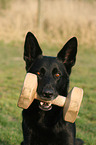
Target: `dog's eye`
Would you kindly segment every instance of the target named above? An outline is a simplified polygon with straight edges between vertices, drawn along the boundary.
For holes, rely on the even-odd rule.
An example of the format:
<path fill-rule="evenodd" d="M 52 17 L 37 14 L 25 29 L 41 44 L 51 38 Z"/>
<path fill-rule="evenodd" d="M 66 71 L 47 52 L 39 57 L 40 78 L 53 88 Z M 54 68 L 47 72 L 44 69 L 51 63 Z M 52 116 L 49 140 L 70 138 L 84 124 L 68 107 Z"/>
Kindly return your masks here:
<path fill-rule="evenodd" d="M 57 73 L 56 72 L 55 77 L 59 78 L 57 77 L 60 77 L 60 75 L 61 74 Z"/>
<path fill-rule="evenodd" d="M 40 75 L 40 72 L 37 72 L 37 75 Z"/>
<path fill-rule="evenodd" d="M 45 69 L 43 68 L 41 68 L 40 71 L 37 72 L 37 74 L 39 77 L 43 77 L 45 73 Z"/>
<path fill-rule="evenodd" d="M 54 68 L 52 72 L 52 73 L 54 77 L 55 78 L 59 78 L 61 75 L 60 71 L 56 68 Z"/>

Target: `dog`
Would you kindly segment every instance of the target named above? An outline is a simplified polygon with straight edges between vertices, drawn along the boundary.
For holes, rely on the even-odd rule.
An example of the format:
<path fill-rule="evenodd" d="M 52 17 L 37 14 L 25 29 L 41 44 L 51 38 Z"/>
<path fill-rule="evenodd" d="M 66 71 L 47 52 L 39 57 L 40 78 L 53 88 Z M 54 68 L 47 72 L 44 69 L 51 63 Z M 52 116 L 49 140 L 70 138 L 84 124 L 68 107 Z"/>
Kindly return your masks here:
<path fill-rule="evenodd" d="M 46 100 L 51 100 L 55 99 L 58 95 L 61 95 L 67 97 L 69 85 L 69 77 L 71 73 L 72 66 L 74 66 L 76 60 L 77 48 L 77 38 L 75 37 L 71 38 L 64 46 L 59 52 L 57 55 L 57 57 L 45 56 L 42 55 L 42 51 L 36 38 L 31 32 L 28 32 L 25 39 L 24 50 L 24 58 L 26 65 L 26 71 L 37 75 L 38 79 L 38 83 L 37 92 L 41 99 Z M 22 123 L 23 137 L 24 139 L 21 145 L 83 145 L 83 141 L 81 139 L 77 139 L 76 136 L 76 130 L 75 123 L 70 123 L 66 121 L 64 121 L 63 116 L 63 108 L 55 105 L 48 105 L 47 103 L 43 103 L 37 100 L 34 100 L 32 104 L 30 105 L 28 109 L 24 109 L 22 112 L 22 116 L 23 120 Z"/>

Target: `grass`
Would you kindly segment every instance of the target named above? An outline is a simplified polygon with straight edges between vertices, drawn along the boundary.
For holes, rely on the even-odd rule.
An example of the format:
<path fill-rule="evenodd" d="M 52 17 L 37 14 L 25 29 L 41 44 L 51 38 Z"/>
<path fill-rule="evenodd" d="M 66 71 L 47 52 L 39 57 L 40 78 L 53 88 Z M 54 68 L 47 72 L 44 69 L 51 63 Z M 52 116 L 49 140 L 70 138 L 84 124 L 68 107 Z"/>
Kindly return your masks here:
<path fill-rule="evenodd" d="M 25 66 L 24 62 L 22 58 L 23 50 L 23 46 L 20 42 L 18 45 L 12 44 L 5 44 L 2 42 L 0 42 L 0 145 L 19 145 L 22 140 L 22 136 L 21 121 L 22 123 L 21 109 L 17 107 L 17 103 L 24 78 L 26 72 L 25 71 Z M 77 137 L 81 138 L 85 141 L 85 145 L 95 145 L 96 143 L 96 97 L 96 64 L 96 51 L 95 47 L 91 47 L 82 45 L 80 45 L 78 49 L 77 63 L 73 69 L 73 72 L 70 78 L 71 79 L 70 86 L 71 89 L 74 85 L 75 86 L 83 88 L 84 92 L 84 96 L 80 110 L 79 115 L 79 116 L 76 121 L 77 127 Z M 57 53 L 62 46 L 60 43 L 60 46 L 51 44 L 42 43 L 41 45 L 44 51 L 44 54 L 48 55 L 52 55 L 56 56 Z"/>
<path fill-rule="evenodd" d="M 22 136 L 20 136 L 21 116 L 21 110 L 17 108 L 17 105 L 16 105 L 20 90 L 24 74 L 22 70 L 23 70 L 23 62 L 21 58 L 21 49 L 16 48 L 18 47 L 13 48 L 11 45 L 7 46 L 2 44 L 4 43 L 0 43 L 0 49 L 2 53 L 0 53 L 1 62 L 0 63 L 0 100 L 0 145 L 7 145 L 5 144 L 12 145 L 19 144 L 20 141 Z"/>

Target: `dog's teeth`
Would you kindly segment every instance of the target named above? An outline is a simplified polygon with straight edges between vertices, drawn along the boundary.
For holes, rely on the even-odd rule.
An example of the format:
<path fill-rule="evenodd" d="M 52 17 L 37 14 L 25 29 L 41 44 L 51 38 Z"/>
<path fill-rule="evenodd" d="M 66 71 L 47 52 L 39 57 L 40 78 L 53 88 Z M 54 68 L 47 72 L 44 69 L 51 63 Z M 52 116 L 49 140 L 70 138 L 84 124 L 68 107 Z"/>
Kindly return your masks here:
<path fill-rule="evenodd" d="M 40 105 L 43 105 L 45 103 L 41 102 L 40 101 Z"/>
<path fill-rule="evenodd" d="M 48 111 L 52 109 L 51 103 L 44 102 L 40 102 L 40 104 L 39 108 L 45 111 Z"/>
<path fill-rule="evenodd" d="M 48 105 L 51 106 L 51 103 Z"/>

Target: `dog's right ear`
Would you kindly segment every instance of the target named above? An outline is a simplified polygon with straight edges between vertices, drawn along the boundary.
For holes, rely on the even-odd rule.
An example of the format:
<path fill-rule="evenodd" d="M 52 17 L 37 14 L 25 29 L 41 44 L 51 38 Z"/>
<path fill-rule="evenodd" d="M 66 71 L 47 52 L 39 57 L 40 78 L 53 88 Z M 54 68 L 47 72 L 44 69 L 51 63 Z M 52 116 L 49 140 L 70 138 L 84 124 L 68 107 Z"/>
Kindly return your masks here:
<path fill-rule="evenodd" d="M 24 52 L 24 59 L 26 63 L 26 70 L 28 70 L 28 69 L 33 62 L 38 56 L 42 54 L 42 51 L 39 45 L 35 36 L 30 32 L 28 32 L 25 39 Z"/>
<path fill-rule="evenodd" d="M 57 58 L 62 61 L 67 70 L 67 71 L 70 75 L 71 71 L 72 66 L 74 66 L 76 60 L 77 48 L 77 38 L 76 37 L 72 37 L 63 47 L 57 55 Z"/>

